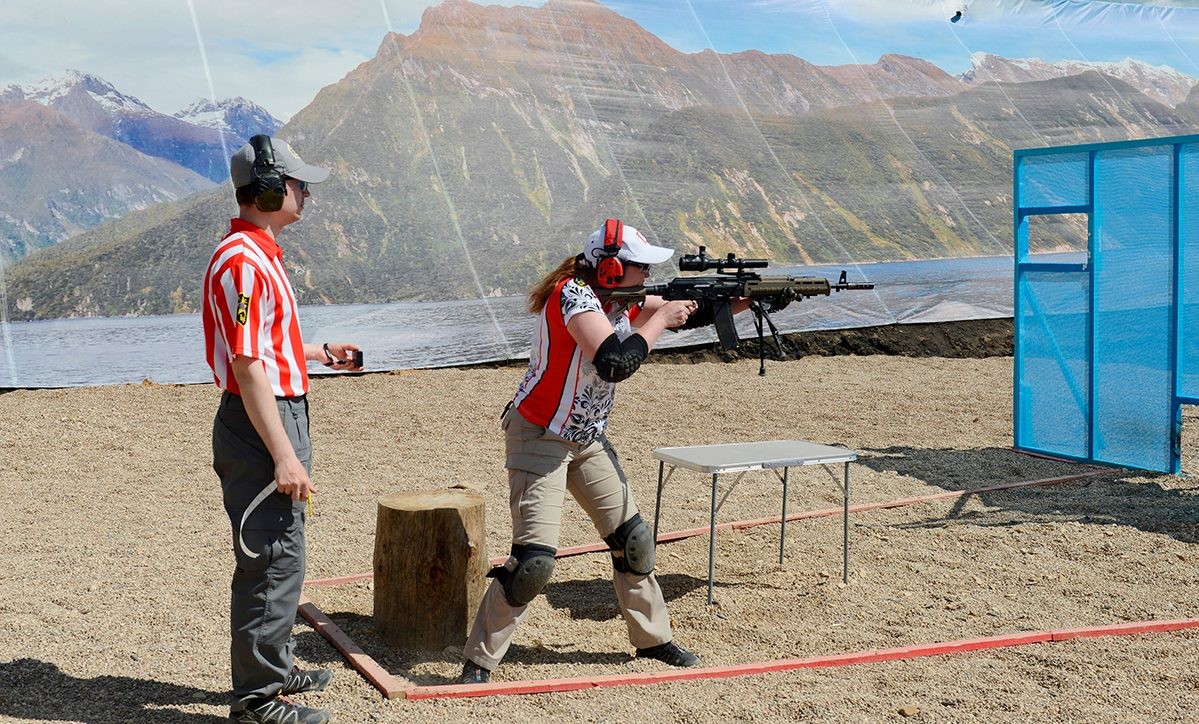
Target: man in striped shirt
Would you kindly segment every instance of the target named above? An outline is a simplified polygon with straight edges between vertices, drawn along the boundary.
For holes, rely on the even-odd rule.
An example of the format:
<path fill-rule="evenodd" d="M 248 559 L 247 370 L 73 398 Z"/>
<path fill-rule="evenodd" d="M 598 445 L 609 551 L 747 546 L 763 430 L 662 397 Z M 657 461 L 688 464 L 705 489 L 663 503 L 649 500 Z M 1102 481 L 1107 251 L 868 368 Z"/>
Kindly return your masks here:
<path fill-rule="evenodd" d="M 231 175 L 239 208 L 228 235 L 216 246 L 203 281 L 203 321 L 207 358 L 222 396 L 213 427 L 213 466 L 221 480 L 224 505 L 232 526 L 236 566 L 231 587 L 231 661 L 233 692 L 230 721 L 317 724 L 330 720 L 328 711 L 294 704 L 282 695 L 325 689 L 333 675 L 327 670 L 302 672 L 293 668 L 294 640 L 291 634 L 305 572 L 305 504 L 315 487 L 310 479 L 311 463 L 307 397 L 309 386 L 306 363 L 317 360 L 336 370 L 357 370 L 352 343 L 305 344 L 302 340 L 295 297 L 282 261 L 283 251 L 276 241 L 280 230 L 300 219 L 310 185 L 326 180 L 330 171 L 306 164 L 284 141 L 258 135 L 231 157 Z"/>

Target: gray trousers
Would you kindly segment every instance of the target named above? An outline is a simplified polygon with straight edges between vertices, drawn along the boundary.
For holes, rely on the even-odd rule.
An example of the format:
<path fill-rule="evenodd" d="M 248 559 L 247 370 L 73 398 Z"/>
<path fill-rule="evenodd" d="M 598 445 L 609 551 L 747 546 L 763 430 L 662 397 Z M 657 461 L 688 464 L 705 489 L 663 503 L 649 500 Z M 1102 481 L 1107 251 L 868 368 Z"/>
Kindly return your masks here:
<path fill-rule="evenodd" d="M 638 512 L 626 477 L 608 440 L 603 436 L 586 446 L 571 442 L 525 420 L 513 406 L 503 416 L 514 544 L 537 544 L 557 549 L 565 495 L 568 490 L 588 515 L 602 538 L 608 536 Z M 614 570 L 612 581 L 632 645 L 643 649 L 672 640 L 669 616 L 661 589 L 653 574 L 642 575 Z M 508 650 L 517 625 L 525 616 L 529 606 L 510 606 L 499 581 L 494 579 L 484 595 L 464 649 L 464 657 L 487 669 L 494 669 Z"/>
<path fill-rule="evenodd" d="M 243 514 L 258 494 L 275 479 L 273 458 L 250 421 L 241 397 L 225 392 L 216 414 L 213 429 L 213 467 L 221 481 L 224 505 L 231 523 L 235 561 L 231 590 L 231 667 L 233 691 L 232 713 L 240 712 L 252 700 L 276 697 L 292 667 L 295 643 L 292 632 L 306 566 L 304 529 L 306 504 L 275 491 L 262 501 L 241 526 Z M 307 398 L 277 399 L 277 407 L 286 432 L 301 463 L 310 471 L 311 462 Z M 239 542 L 239 534 L 247 549 L 258 554 L 255 558 L 245 554 Z"/>

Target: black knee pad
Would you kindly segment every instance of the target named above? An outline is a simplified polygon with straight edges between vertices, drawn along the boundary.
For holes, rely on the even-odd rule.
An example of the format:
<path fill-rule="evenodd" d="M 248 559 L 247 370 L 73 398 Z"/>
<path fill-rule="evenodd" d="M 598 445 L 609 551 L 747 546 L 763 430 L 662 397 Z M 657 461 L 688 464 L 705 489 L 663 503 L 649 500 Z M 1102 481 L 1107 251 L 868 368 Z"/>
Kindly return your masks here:
<path fill-rule="evenodd" d="M 554 569 L 556 548 L 534 544 L 514 544 L 511 550 L 511 559 L 503 566 L 497 566 L 488 573 L 488 577 L 495 578 L 501 583 L 507 602 L 514 607 L 527 605 L 538 595 L 550 578 Z M 515 559 L 515 566 L 510 569 L 511 560 Z"/>
<path fill-rule="evenodd" d="M 653 571 L 656 557 L 656 548 L 652 531 L 644 522 L 639 513 L 635 515 L 623 523 L 609 536 L 604 539 L 610 549 L 614 569 L 619 572 L 629 572 L 640 575 L 647 575 Z"/>

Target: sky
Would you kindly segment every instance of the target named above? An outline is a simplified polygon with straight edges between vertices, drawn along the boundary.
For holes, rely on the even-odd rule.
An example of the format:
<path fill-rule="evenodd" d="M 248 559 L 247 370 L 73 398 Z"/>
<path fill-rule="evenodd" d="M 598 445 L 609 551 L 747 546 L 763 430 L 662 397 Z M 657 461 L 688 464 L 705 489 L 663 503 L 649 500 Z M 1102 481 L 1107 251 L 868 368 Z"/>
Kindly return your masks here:
<path fill-rule="evenodd" d="M 418 28 L 422 12 L 432 3 L 421 0 L 296 0 L 286 3 L 249 3 L 239 0 L 6 0 L 0 6 L 0 85 L 32 83 L 70 68 L 95 74 L 159 111 L 172 114 L 202 97 L 247 97 L 285 121 L 310 102 L 319 89 L 336 81 L 373 56 L 388 29 L 409 35 Z M 684 52 L 757 50 L 793 54 L 818 64 L 872 63 L 887 51 L 924 58 L 953 74 L 967 70 L 971 52 L 984 51 L 1012 57 L 1117 61 L 1129 56 L 1199 77 L 1199 2 L 1179 0 L 1156 0 L 1154 8 L 1101 1 L 1047 0 L 608 0 L 604 3 Z M 541 6 L 540 0 L 497 3 Z M 959 23 L 947 20 L 957 10 L 965 10 Z"/>

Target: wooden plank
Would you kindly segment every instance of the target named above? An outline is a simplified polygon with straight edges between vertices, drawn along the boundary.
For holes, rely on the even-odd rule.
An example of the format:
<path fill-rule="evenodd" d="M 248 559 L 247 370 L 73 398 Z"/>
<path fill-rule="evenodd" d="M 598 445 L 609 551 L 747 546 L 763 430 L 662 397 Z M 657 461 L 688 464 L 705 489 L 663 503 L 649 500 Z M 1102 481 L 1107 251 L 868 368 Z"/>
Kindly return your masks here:
<path fill-rule="evenodd" d="M 388 699 L 399 697 L 405 692 L 403 685 L 361 649 L 305 595 L 301 593 L 299 609 L 299 613 L 315 630 L 332 644 L 349 664 Z"/>

